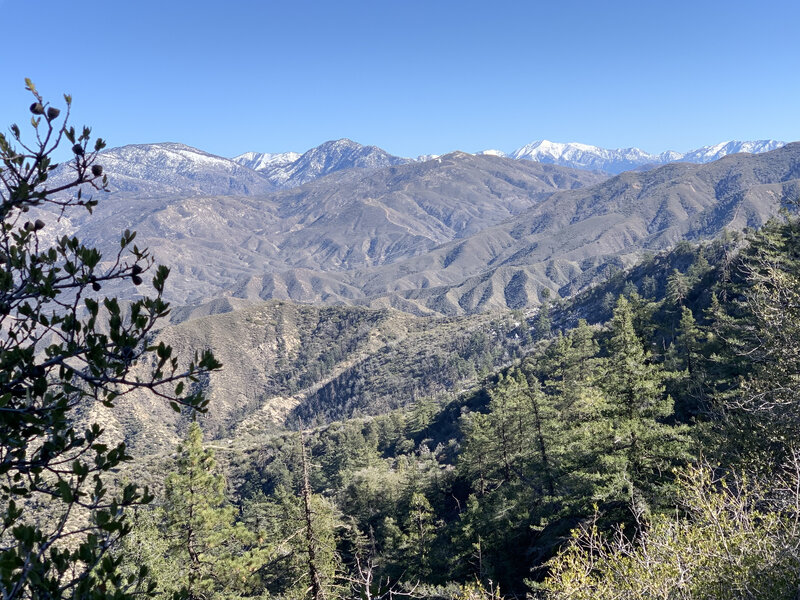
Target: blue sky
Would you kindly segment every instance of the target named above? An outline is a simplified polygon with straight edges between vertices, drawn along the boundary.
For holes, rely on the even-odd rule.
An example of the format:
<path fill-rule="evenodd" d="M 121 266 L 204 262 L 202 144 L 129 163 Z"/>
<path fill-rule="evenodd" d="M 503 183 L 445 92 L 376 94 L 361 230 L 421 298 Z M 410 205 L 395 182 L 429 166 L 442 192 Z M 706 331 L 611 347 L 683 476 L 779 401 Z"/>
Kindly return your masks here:
<path fill-rule="evenodd" d="M 64 92 L 73 94 L 76 124 L 87 123 L 112 146 L 176 140 L 227 157 L 246 151 L 303 151 L 329 139 L 345 137 L 404 156 L 495 148 L 508 151 L 537 139 L 584 142 L 606 147 L 637 146 L 651 152 L 688 149 L 729 139 L 800 139 L 800 2 L 569 1 L 547 2 L 374 0 L 329 2 L 170 0 L 0 0 L 3 46 L 0 56 L 0 126 L 27 120 L 29 99 L 23 89 L 24 76 L 31 77 L 45 96 L 56 99 Z"/>

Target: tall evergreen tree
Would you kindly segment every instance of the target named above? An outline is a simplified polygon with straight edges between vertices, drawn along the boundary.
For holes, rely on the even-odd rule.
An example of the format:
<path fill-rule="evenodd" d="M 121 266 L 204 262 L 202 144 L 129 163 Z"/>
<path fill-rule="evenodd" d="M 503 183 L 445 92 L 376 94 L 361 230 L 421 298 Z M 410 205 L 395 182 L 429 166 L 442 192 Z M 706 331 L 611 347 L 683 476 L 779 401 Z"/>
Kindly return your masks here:
<path fill-rule="evenodd" d="M 667 419 L 673 415 L 673 401 L 665 392 L 662 369 L 651 362 L 633 327 L 633 315 L 629 302 L 623 297 L 619 297 L 610 326 L 611 331 L 602 387 L 606 397 L 604 411 L 605 445 L 599 457 L 610 475 L 602 492 L 609 499 L 626 500 L 635 511 L 646 510 L 647 503 L 658 498 L 658 489 L 672 466 L 686 457 L 688 442 L 685 426 L 667 424 Z"/>
<path fill-rule="evenodd" d="M 179 565 L 176 580 L 159 582 L 168 589 L 183 588 L 190 600 L 208 600 L 222 592 L 247 594 L 255 591 L 257 570 L 265 559 L 265 551 L 258 547 L 254 538 L 243 526 L 235 522 L 236 510 L 226 501 L 224 477 L 217 472 L 213 451 L 203 447 L 201 427 L 193 421 L 184 441 L 179 446 L 174 470 L 165 480 L 165 500 L 163 506 L 163 520 L 166 539 L 166 554 L 161 560 Z"/>
<path fill-rule="evenodd" d="M 718 367 L 715 371 L 717 406 L 729 427 L 742 432 L 737 439 L 743 443 L 730 445 L 730 449 L 752 465 L 777 465 L 787 458 L 788 447 L 784 440 L 800 438 L 800 403 L 797 399 L 800 388 L 800 257 L 800 220 L 791 217 L 785 223 L 771 222 L 750 237 L 749 242 L 732 271 L 732 281 L 722 289 L 729 301 L 715 305 L 712 333 L 719 348 Z"/>

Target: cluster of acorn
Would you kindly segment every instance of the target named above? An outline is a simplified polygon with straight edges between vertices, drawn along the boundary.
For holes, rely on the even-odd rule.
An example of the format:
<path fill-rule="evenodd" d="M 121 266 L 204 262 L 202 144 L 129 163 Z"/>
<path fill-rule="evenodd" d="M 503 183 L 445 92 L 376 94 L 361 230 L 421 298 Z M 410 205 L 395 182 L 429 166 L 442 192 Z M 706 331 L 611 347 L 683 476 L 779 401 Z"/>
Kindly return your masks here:
<path fill-rule="evenodd" d="M 143 281 L 140 275 L 143 271 L 143 269 L 139 264 L 134 264 L 131 269 L 131 279 L 135 286 L 141 285 Z"/>
<path fill-rule="evenodd" d="M 30 105 L 30 111 L 35 115 L 46 115 L 47 120 L 51 121 L 57 118 L 60 114 L 60 110 L 54 107 L 48 107 L 46 111 L 41 102 L 36 102 Z"/>
<path fill-rule="evenodd" d="M 49 107 L 45 110 L 44 105 L 40 102 L 36 102 L 30 105 L 30 111 L 35 115 L 46 115 L 47 120 L 51 121 L 55 119 L 59 116 L 61 111 L 54 107 Z M 73 153 L 78 156 L 82 156 L 85 154 L 85 150 L 81 144 L 74 144 L 72 148 Z M 100 177 L 103 173 L 103 169 L 101 165 L 92 165 L 91 170 L 93 176 Z"/>
<path fill-rule="evenodd" d="M 34 223 L 27 221 L 23 226 L 25 231 L 39 231 L 45 227 L 45 222 L 40 219 L 36 219 Z"/>
<path fill-rule="evenodd" d="M 135 286 L 141 285 L 143 282 L 143 280 L 139 274 L 143 272 L 143 268 L 139 264 L 134 264 L 131 268 L 131 279 Z M 93 274 L 89 279 L 90 283 L 91 281 L 93 291 L 98 292 L 101 290 L 101 285 Z"/>

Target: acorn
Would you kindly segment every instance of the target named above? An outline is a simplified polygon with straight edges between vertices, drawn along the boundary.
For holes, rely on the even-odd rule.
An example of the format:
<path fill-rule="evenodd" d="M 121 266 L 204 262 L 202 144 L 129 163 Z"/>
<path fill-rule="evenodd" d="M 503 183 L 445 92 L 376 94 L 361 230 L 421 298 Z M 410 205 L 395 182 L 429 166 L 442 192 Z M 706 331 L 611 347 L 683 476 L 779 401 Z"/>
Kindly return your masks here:
<path fill-rule="evenodd" d="M 45 113 L 42 103 L 38 102 L 34 102 L 36 103 L 31 104 L 30 109 L 31 112 L 35 115 L 41 115 Z"/>
<path fill-rule="evenodd" d="M 138 275 L 133 275 L 131 278 L 132 282 L 137 286 L 142 284 L 143 283 L 143 279 Z"/>
<path fill-rule="evenodd" d="M 102 175 L 103 171 L 103 167 L 100 165 L 94 164 L 96 165 L 92 165 L 91 170 L 92 174 L 96 177 L 98 177 Z"/>
<path fill-rule="evenodd" d="M 93 291 L 98 292 L 101 290 L 101 285 L 96 281 L 95 280 L 92 284 L 92 287 Z"/>
<path fill-rule="evenodd" d="M 60 114 L 60 110 L 54 107 L 49 107 L 47 110 L 47 119 L 50 120 L 56 119 Z"/>
<path fill-rule="evenodd" d="M 138 264 L 134 264 L 131 269 L 132 275 L 137 275 L 143 272 L 143 268 Z"/>
<path fill-rule="evenodd" d="M 23 225 L 25 231 L 32 231 L 34 228 L 35 227 L 33 223 L 29 221 L 28 221 Z"/>
<path fill-rule="evenodd" d="M 44 221 L 40 219 L 36 219 L 34 223 L 34 228 L 37 232 L 45 227 L 45 223 Z"/>
<path fill-rule="evenodd" d="M 81 157 L 84 153 L 84 148 L 79 144 L 75 144 L 72 148 L 73 153 Z"/>

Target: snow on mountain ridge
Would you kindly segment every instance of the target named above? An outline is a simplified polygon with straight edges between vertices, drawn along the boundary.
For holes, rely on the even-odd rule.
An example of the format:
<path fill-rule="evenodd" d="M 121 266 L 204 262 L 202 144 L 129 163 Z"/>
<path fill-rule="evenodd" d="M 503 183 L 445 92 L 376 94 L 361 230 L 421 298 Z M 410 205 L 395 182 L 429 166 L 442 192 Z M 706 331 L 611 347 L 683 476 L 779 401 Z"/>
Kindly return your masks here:
<path fill-rule="evenodd" d="M 667 151 L 657 155 L 648 153 L 638 148 L 607 149 L 580 143 L 559 143 L 541 140 L 526 145 L 509 154 L 511 158 L 585 169 L 593 169 L 616 173 L 648 165 L 659 165 L 678 161 L 698 163 L 712 162 L 727 155 L 741 152 L 752 153 L 759 153 L 777 149 L 786 143 L 774 140 L 740 141 L 728 141 L 683 153 Z"/>
<path fill-rule="evenodd" d="M 286 167 L 300 158 L 301 154 L 296 152 L 272 153 L 247 152 L 231 159 L 231 160 L 256 171 L 269 171 L 277 168 Z"/>
<path fill-rule="evenodd" d="M 130 145 L 112 148 L 101 153 L 98 162 L 109 176 L 111 191 L 127 192 L 150 196 L 179 193 L 193 195 L 218 194 L 255 194 L 269 191 L 274 188 L 264 177 L 250 169 L 231 160 L 179 143 L 163 143 Z M 49 179 L 54 185 L 72 176 L 67 165 L 61 165 Z"/>
<path fill-rule="evenodd" d="M 774 150 L 783 146 L 785 142 L 773 140 L 758 140 L 754 141 L 730 141 L 724 142 L 714 145 L 706 146 L 686 153 L 681 160 L 688 162 L 707 163 L 731 154 L 740 153 L 760 153 Z"/>
<path fill-rule="evenodd" d="M 326 142 L 302 154 L 299 158 L 276 173 L 270 180 L 282 187 L 295 187 L 316 179 L 332 172 L 354 168 L 377 168 L 408 163 L 411 159 L 394 156 L 375 146 L 365 146 L 345 138 Z"/>

